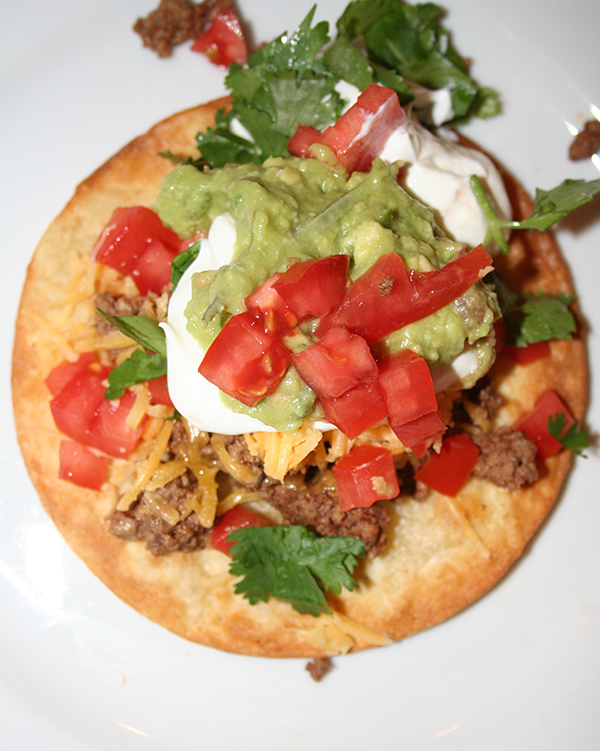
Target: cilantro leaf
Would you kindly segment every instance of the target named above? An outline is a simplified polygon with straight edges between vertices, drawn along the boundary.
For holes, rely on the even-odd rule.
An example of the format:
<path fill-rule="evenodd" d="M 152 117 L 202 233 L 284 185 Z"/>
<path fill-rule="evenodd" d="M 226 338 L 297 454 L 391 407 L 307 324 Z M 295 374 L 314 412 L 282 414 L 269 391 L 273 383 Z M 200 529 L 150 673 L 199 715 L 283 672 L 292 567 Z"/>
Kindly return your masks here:
<path fill-rule="evenodd" d="M 543 233 L 554 224 L 574 210 L 587 203 L 600 191 L 600 179 L 591 181 L 567 179 L 558 186 L 548 191 L 537 189 L 531 218 L 519 221 L 519 229 L 536 229 Z"/>
<path fill-rule="evenodd" d="M 223 110 L 219 110 L 216 115 L 215 128 L 210 127 L 198 133 L 196 139 L 204 164 L 217 169 L 230 163 L 243 164 L 260 161 L 260 156 L 255 146 L 252 142 L 233 133 L 230 129 L 230 123 L 234 113 L 230 111 L 226 116 Z"/>
<path fill-rule="evenodd" d="M 105 392 L 105 398 L 109 400 L 121 397 L 127 388 L 134 385 L 161 377 L 167 373 L 167 360 L 165 356 L 147 352 L 142 350 L 135 350 L 129 358 L 125 360 L 111 371 L 108 378 L 109 385 Z"/>
<path fill-rule="evenodd" d="M 552 295 L 539 291 L 535 294 L 529 293 L 524 295 L 518 307 L 507 311 L 506 324 L 510 338 L 515 346 L 522 347 L 538 342 L 547 341 L 554 339 L 570 340 L 576 331 L 577 327 L 575 319 L 568 307 L 575 297 L 566 294 Z"/>
<path fill-rule="evenodd" d="M 300 123 L 322 129 L 334 122 L 341 113 L 343 102 L 335 88 L 338 78 L 328 70 L 318 55 L 329 40 L 329 24 L 323 21 L 311 27 L 316 5 L 292 34 L 284 33 L 249 56 L 246 67 L 231 64 L 225 82 L 233 97 L 233 104 L 227 116 L 221 113 L 214 128 L 198 136 L 198 145 L 207 164 L 212 167 L 220 167 L 227 163 L 261 162 L 269 156 L 288 156 L 287 144 Z M 233 121 L 238 123 L 249 133 L 249 138 L 242 137 L 232 126 Z"/>
<path fill-rule="evenodd" d="M 488 236 L 484 244 L 488 242 L 490 238 L 494 239 L 503 253 L 509 253 L 510 249 L 502 230 L 506 228 L 513 229 L 534 229 L 545 232 L 557 222 L 576 209 L 592 200 L 594 196 L 600 192 L 600 179 L 591 181 L 579 180 L 566 180 L 554 188 L 548 191 L 537 189 L 536 196 L 531 216 L 521 221 L 508 221 L 498 218 L 477 176 L 471 175 L 470 184 L 474 194 L 488 222 Z"/>
<path fill-rule="evenodd" d="M 590 445 L 590 434 L 583 428 L 579 427 L 577 423 L 573 423 L 565 430 L 567 423 L 564 413 L 560 413 L 553 416 L 551 414 L 548 419 L 548 430 L 550 434 L 560 441 L 563 447 L 577 455 L 588 458 L 582 451 Z"/>
<path fill-rule="evenodd" d="M 136 384 L 167 375 L 166 341 L 164 332 L 160 327 L 157 322 L 144 316 L 111 316 L 97 308 L 97 312 L 127 336 L 142 346 L 144 350 L 135 350 L 132 355 L 111 371 L 108 378 L 109 385 L 105 392 L 105 397 L 110 400 L 118 398 L 123 395 L 125 389 Z"/>
<path fill-rule="evenodd" d="M 112 316 L 97 308 L 97 312 L 124 334 L 139 344 L 145 349 L 149 350 L 154 353 L 166 356 L 166 340 L 164 331 L 160 327 L 158 322 L 145 316 L 138 315 L 118 316 Z"/>
<path fill-rule="evenodd" d="M 338 32 L 352 41 L 362 34 L 369 59 L 395 71 L 408 79 L 434 90 L 446 88 L 450 91 L 453 108 L 453 118 L 457 120 L 473 115 L 488 117 L 497 113 L 500 108 L 498 97 L 490 88 L 481 88 L 470 75 L 467 65 L 454 48 L 449 33 L 439 22 L 443 10 L 438 5 L 429 2 L 413 5 L 400 4 L 394 0 L 354 0 L 338 20 Z"/>
<path fill-rule="evenodd" d="M 244 577 L 236 584 L 235 593 L 243 594 L 252 605 L 273 597 L 289 602 L 298 612 L 315 616 L 331 612 L 323 591 L 331 590 L 339 595 L 343 586 L 351 591 L 358 585 L 351 575 L 357 563 L 357 556 L 364 556 L 364 542 L 352 537 L 320 537 L 313 531 L 301 526 L 276 526 L 272 527 L 249 527 L 237 530 L 228 537 L 228 541 L 236 541 L 231 550 L 233 558 L 230 568 L 232 575 Z"/>
<path fill-rule="evenodd" d="M 493 271 L 488 277 L 488 282 L 493 284 L 502 313 L 507 334 L 508 344 L 519 347 L 525 347 L 530 344 L 555 339 L 570 340 L 577 329 L 577 324 L 573 314 L 569 309 L 569 305 L 575 300 L 573 296 L 565 294 L 552 295 L 538 290 L 536 293 L 527 292 L 523 294 L 518 293 L 508 287 L 498 271 Z"/>

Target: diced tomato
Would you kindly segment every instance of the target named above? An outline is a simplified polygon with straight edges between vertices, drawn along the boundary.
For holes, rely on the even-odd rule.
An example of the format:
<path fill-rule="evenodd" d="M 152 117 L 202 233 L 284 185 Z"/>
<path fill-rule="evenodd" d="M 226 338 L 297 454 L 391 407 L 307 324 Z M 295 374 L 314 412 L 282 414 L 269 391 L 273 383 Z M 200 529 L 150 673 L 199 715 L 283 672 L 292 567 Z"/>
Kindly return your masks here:
<path fill-rule="evenodd" d="M 350 286 L 340 306 L 322 321 L 316 331 L 319 336 L 329 326 L 334 324 L 346 326 L 349 330 L 362 336 L 369 342 L 375 341 L 398 329 L 423 318 L 438 310 L 454 300 L 488 272 L 491 268 L 492 259 L 482 246 L 478 247 L 452 261 L 442 268 L 427 272 L 407 271 L 400 256 L 394 253 L 384 255 Z"/>
<path fill-rule="evenodd" d="M 288 143 L 287 148 L 292 155 L 309 159 L 312 155 L 310 148 L 314 143 L 319 143 L 322 136 L 321 132 L 309 126 L 300 124 L 292 137 Z"/>
<path fill-rule="evenodd" d="M 369 170 L 373 160 L 381 151 L 390 134 L 407 120 L 406 114 L 400 105 L 396 91 L 371 83 L 359 96 L 355 104 L 339 117 L 334 125 L 327 127 L 313 142 L 323 143 L 330 148 L 348 172 Z M 288 145 L 288 151 L 294 155 L 309 156 L 310 137 L 316 135 L 303 126 L 300 134 L 293 136 Z"/>
<path fill-rule="evenodd" d="M 377 381 L 363 384 L 347 391 L 336 398 L 320 397 L 320 401 L 324 411 L 325 419 L 341 430 L 348 438 L 353 439 L 367 429 L 376 425 L 387 417 L 387 408 L 381 387 Z"/>
<path fill-rule="evenodd" d="M 151 398 L 153 404 L 160 404 L 169 407 L 174 407 L 168 389 L 166 375 L 158 378 L 148 381 L 148 388 L 150 392 Z"/>
<path fill-rule="evenodd" d="M 446 427 L 437 410 L 426 414 L 411 421 L 404 423 L 396 423 L 390 420 L 390 426 L 402 443 L 418 456 L 423 456 L 430 445 L 444 434 Z"/>
<path fill-rule="evenodd" d="M 275 273 L 264 283 L 245 299 L 246 308 L 254 314 L 263 316 L 268 330 L 285 334 L 301 320 L 314 317 L 322 317 L 340 304 L 346 289 L 349 260 L 345 254 L 332 256 L 295 263 L 283 273 Z"/>
<path fill-rule="evenodd" d="M 171 279 L 171 265 L 175 254 L 159 240 L 154 240 L 149 243 L 136 259 L 135 266 L 131 274 L 141 295 L 147 295 L 150 291 L 160 294 Z"/>
<path fill-rule="evenodd" d="M 535 361 L 549 356 L 550 352 L 548 342 L 544 341 L 530 344 L 525 347 L 509 346 L 505 347 L 504 351 L 510 358 L 514 362 L 519 365 L 524 365 L 529 364 Z"/>
<path fill-rule="evenodd" d="M 397 328 L 396 322 L 408 317 L 412 292 L 408 271 L 400 255 L 392 252 L 381 257 L 349 287 L 339 307 L 321 321 L 317 329 L 317 335 L 323 335 L 331 325 L 345 326 L 350 331 L 361 336 L 368 342 L 376 341 Z"/>
<path fill-rule="evenodd" d="M 133 276 L 142 295 L 150 291 L 161 293 L 170 280 L 171 263 L 173 258 L 179 251 L 181 241 L 177 234 L 165 227 L 156 213 L 145 206 L 118 207 L 95 244 L 92 255 L 95 260 L 111 267 L 124 274 Z"/>
<path fill-rule="evenodd" d="M 411 282 L 413 286 L 411 305 L 417 317 L 412 320 L 418 320 L 450 303 L 493 269 L 493 260 L 481 244 L 469 252 L 458 257 L 440 269 L 427 272 L 412 272 L 411 277 Z"/>
<path fill-rule="evenodd" d="M 267 331 L 284 335 L 290 332 L 298 322 L 298 318 L 288 307 L 286 303 L 273 285 L 282 275 L 276 272 L 265 282 L 256 289 L 252 294 L 245 298 L 245 303 L 247 310 L 257 317 L 263 317 Z"/>
<path fill-rule="evenodd" d="M 127 458 L 137 445 L 143 433 L 144 421 L 135 429 L 131 429 L 127 424 L 127 419 L 136 400 L 136 395 L 127 389 L 121 398 L 114 400 L 104 400 L 92 424 L 92 437 L 88 444 L 112 456 Z"/>
<path fill-rule="evenodd" d="M 388 410 L 390 424 L 401 425 L 412 421 L 437 410 L 437 403 L 432 379 L 426 360 L 407 348 L 383 359 L 378 363 L 379 369 L 379 381 L 384 393 Z"/>
<path fill-rule="evenodd" d="M 77 485 L 99 491 L 106 479 L 110 460 L 108 456 L 99 456 L 80 443 L 69 441 L 61 441 L 59 453 L 59 477 L 72 482 Z"/>
<path fill-rule="evenodd" d="M 378 375 L 377 365 L 365 340 L 341 327 L 331 327 L 321 340 L 314 343 L 298 354 L 292 356 L 292 361 L 302 379 L 313 389 L 317 395 L 334 398 L 359 385 L 376 380 Z"/>
<path fill-rule="evenodd" d="M 245 39 L 238 16 L 234 7 L 231 6 L 218 13 L 214 20 L 207 30 L 190 46 L 193 51 L 205 54 L 213 64 L 228 67 L 233 61 L 241 65 L 246 61 L 248 53 Z"/>
<path fill-rule="evenodd" d="M 378 500 L 395 498 L 399 493 L 399 487 L 394 464 L 393 455 L 389 449 L 371 444 L 364 444 L 354 448 L 334 465 L 333 470 L 336 480 L 338 492 L 340 511 L 347 511 L 354 508 L 363 508 L 371 506 Z"/>
<path fill-rule="evenodd" d="M 476 463 L 479 455 L 479 449 L 465 433 L 450 436 L 443 441 L 440 453 L 434 453 L 424 466 L 416 473 L 415 478 L 422 482 L 430 488 L 448 496 L 455 496 L 462 488 L 469 478 Z"/>
<path fill-rule="evenodd" d="M 254 406 L 261 398 L 275 392 L 289 366 L 291 356 L 273 333 L 267 331 L 263 320 L 246 311 L 230 318 L 207 351 L 199 367 L 199 373 L 225 393 L 237 399 L 248 406 Z"/>
<path fill-rule="evenodd" d="M 50 402 L 51 409 L 55 423 L 59 430 L 74 440 L 87 445 L 91 445 L 93 421 L 99 412 L 102 404 L 105 400 L 104 394 L 105 390 L 104 379 L 102 375 L 88 369 L 75 375 L 54 397 Z"/>
<path fill-rule="evenodd" d="M 45 380 L 46 385 L 53 396 L 57 395 L 67 383 L 80 373 L 88 370 L 91 365 L 97 363 L 96 353 L 88 352 L 80 355 L 76 361 L 64 361 L 54 368 Z"/>
<path fill-rule="evenodd" d="M 139 441 L 143 432 L 143 423 L 134 431 L 127 426 L 126 421 L 136 396 L 131 392 L 126 392 L 121 399 L 110 402 L 104 397 L 106 372 L 99 372 L 89 367 L 81 370 L 63 386 L 50 402 L 50 406 L 57 428 L 71 439 L 104 452 L 112 456 L 127 458 L 131 453 Z"/>
<path fill-rule="evenodd" d="M 229 535 L 240 528 L 250 527 L 265 526 L 265 522 L 250 510 L 243 504 L 239 504 L 228 511 L 217 520 L 212 530 L 211 537 L 211 543 L 212 547 L 226 554 L 230 554 L 230 550 L 234 542 L 226 542 Z"/>
<path fill-rule="evenodd" d="M 538 447 L 537 455 L 541 458 L 547 458 L 560 452 L 563 448 L 562 443 L 548 431 L 549 418 L 561 414 L 565 416 L 566 429 L 575 423 L 575 419 L 563 401 L 554 390 L 547 390 L 538 398 L 532 411 L 521 417 L 514 425 L 514 429 L 522 432 Z"/>
<path fill-rule="evenodd" d="M 340 304 L 346 291 L 349 260 L 347 255 L 342 254 L 295 263 L 274 281 L 273 286 L 288 307 L 296 316 L 298 320 L 314 317 L 323 317 Z"/>

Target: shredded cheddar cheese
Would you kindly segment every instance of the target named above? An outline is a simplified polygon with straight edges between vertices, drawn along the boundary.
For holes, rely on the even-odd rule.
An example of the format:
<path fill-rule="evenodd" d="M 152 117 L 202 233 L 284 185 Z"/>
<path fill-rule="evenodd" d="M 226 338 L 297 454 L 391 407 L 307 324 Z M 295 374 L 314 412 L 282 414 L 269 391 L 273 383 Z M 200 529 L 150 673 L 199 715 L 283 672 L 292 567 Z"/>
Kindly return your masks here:
<path fill-rule="evenodd" d="M 145 461 L 141 462 L 137 469 L 137 477 L 119 501 L 117 505 L 117 509 L 123 511 L 128 510 L 155 472 L 167 447 L 173 428 L 173 422 L 166 420 L 156 438 L 154 447 Z"/>
<path fill-rule="evenodd" d="M 305 460 L 322 440 L 322 432 L 304 424 L 296 434 L 275 432 L 257 432 L 244 435 L 246 442 L 251 453 L 255 456 L 259 456 L 263 460 L 265 474 L 274 479 L 281 481 L 291 470 L 298 469 Z"/>

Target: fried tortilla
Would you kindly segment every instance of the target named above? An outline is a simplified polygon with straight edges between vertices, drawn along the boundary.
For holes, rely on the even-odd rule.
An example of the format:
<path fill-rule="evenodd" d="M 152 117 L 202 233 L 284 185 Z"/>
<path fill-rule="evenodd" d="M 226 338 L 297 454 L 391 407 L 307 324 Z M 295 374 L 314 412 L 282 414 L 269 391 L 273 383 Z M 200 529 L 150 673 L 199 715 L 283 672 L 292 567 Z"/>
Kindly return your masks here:
<path fill-rule="evenodd" d="M 442 622 L 474 602 L 498 582 L 523 551 L 558 498 L 572 462 L 567 450 L 544 461 L 538 481 L 517 491 L 507 491 L 484 480 L 472 478 L 455 499 L 431 491 L 423 501 L 411 498 L 385 503 L 391 515 L 385 550 L 375 558 L 361 560 L 354 573 L 359 588 L 327 597 L 334 615 L 300 615 L 289 604 L 275 600 L 254 605 L 233 591 L 235 579 L 229 574 L 229 557 L 211 548 L 154 557 L 141 542 L 122 541 L 110 533 L 107 519 L 117 504 L 117 480 L 124 477 L 121 459 L 101 491 L 88 490 L 58 478 L 60 434 L 54 424 L 49 405 L 50 395 L 44 381 L 54 366 L 75 353 L 63 333 L 89 329 L 94 320 L 95 264 L 89 264 L 91 248 L 116 207 L 124 205 L 153 205 L 163 178 L 173 165 L 158 153 L 192 154 L 195 134 L 211 124 L 224 99 L 173 115 L 124 148 L 78 187 L 72 199 L 43 236 L 28 270 L 17 321 L 12 379 L 16 425 L 23 457 L 42 504 L 70 547 L 111 591 L 143 615 L 184 638 L 226 651 L 268 657 L 318 657 L 350 652 L 393 642 Z M 577 420 L 582 418 L 586 400 L 587 380 L 584 344 L 580 335 L 570 341 L 550 341 L 551 357 L 520 367 L 500 356 L 489 377 L 506 402 L 494 419 L 494 426 L 509 425 L 533 406 L 538 395 L 547 389 L 557 389 Z M 551 234 L 517 232 L 511 241 L 511 255 L 497 259 L 500 270 L 515 288 L 568 294 L 573 291 L 568 269 Z M 517 217 L 527 216 L 533 204 L 517 182 L 505 176 Z"/>

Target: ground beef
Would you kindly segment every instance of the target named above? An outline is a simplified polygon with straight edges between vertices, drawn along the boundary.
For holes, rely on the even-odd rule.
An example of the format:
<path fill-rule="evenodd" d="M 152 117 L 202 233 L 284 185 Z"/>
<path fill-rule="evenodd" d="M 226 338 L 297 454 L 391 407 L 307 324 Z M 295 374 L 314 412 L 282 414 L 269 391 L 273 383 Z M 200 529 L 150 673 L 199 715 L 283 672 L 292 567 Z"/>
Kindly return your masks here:
<path fill-rule="evenodd" d="M 333 663 L 329 657 L 317 657 L 308 662 L 305 668 L 310 674 L 313 679 L 318 682 L 332 669 Z"/>
<path fill-rule="evenodd" d="M 189 552 L 204 547 L 210 534 L 210 530 L 203 527 L 194 512 L 173 526 L 161 517 L 148 503 L 143 493 L 139 499 L 126 512 L 115 510 L 109 519 L 109 529 L 112 534 L 124 540 L 139 540 L 145 542 L 149 551 L 156 556 L 179 550 Z M 189 473 L 169 483 L 164 487 L 155 492 L 165 501 L 181 512 L 186 498 L 195 485 L 195 478 Z"/>
<path fill-rule="evenodd" d="M 480 450 L 480 454 L 473 471 L 473 476 L 486 480 L 509 490 L 516 490 L 537 480 L 539 475 L 535 460 L 536 454 L 536 446 L 522 433 L 506 427 L 491 433 L 475 434 L 471 437 Z"/>
<path fill-rule="evenodd" d="M 600 150 L 600 121 L 593 120 L 585 123 L 584 128 L 577 135 L 571 144 L 569 150 L 569 158 L 573 161 L 585 159 L 591 157 Z"/>
<path fill-rule="evenodd" d="M 368 557 L 374 557 L 384 548 L 386 541 L 385 528 L 390 520 L 389 514 L 383 505 L 377 503 L 368 508 L 357 508 L 344 512 L 340 510 L 336 493 L 330 487 L 322 487 L 317 484 L 293 486 L 279 483 L 265 485 L 262 490 L 263 497 L 280 511 L 286 524 L 295 524 L 312 527 L 318 534 L 325 536 L 351 536 L 362 540 L 365 545 L 365 552 Z"/>
<path fill-rule="evenodd" d="M 205 26 L 211 22 L 219 12 L 232 4 L 232 0 L 206 0 L 198 5 L 188 0 L 160 0 L 158 8 L 150 13 L 147 17 L 138 19 L 132 28 L 142 39 L 143 45 L 157 52 L 159 57 L 167 57 L 171 55 L 173 47 L 186 41 L 197 38 L 203 33 Z"/>
<path fill-rule="evenodd" d="M 483 408 L 488 419 L 493 419 L 501 408 L 505 403 L 504 397 L 497 392 L 492 384 L 484 380 L 477 389 L 475 396 L 476 403 Z"/>
<path fill-rule="evenodd" d="M 241 435 L 235 436 L 227 436 L 225 443 L 227 451 L 233 460 L 249 468 L 262 471 L 263 463 L 259 457 L 252 454 L 249 450 L 245 438 Z"/>

